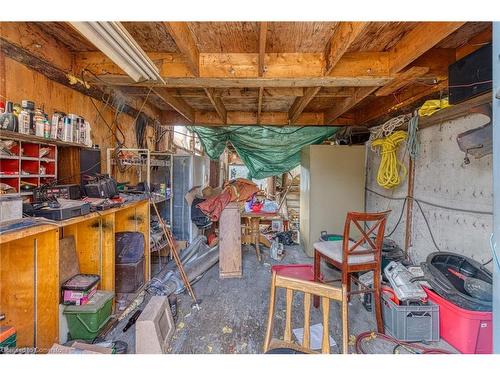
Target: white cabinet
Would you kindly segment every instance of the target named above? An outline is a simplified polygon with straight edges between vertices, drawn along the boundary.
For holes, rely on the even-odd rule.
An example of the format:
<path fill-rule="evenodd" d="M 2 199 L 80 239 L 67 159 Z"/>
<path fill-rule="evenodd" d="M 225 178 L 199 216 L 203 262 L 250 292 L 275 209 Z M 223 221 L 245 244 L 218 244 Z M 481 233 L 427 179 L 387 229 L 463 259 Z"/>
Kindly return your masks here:
<path fill-rule="evenodd" d="M 313 243 L 319 240 L 321 231 L 342 235 L 347 212 L 352 211 L 363 212 L 365 206 L 364 202 L 365 194 L 365 146 L 347 146 L 311 145 L 303 148 L 301 155 L 300 210 L 300 222 L 301 242 L 306 253 L 311 256 L 313 255 Z"/>

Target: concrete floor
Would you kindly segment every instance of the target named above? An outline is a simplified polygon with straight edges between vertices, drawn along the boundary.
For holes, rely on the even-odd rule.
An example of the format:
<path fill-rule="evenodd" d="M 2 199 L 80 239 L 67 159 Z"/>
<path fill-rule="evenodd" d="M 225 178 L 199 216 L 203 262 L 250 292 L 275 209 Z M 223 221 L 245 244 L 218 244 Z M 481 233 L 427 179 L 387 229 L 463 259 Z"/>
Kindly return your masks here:
<path fill-rule="evenodd" d="M 178 295 L 178 312 L 175 331 L 170 348 L 170 353 L 185 354 L 217 353 L 224 354 L 234 353 L 249 354 L 262 353 L 268 309 L 271 266 L 275 264 L 292 264 L 303 263 L 312 264 L 312 258 L 307 257 L 300 246 L 286 247 L 286 255 L 280 263 L 270 258 L 268 249 L 263 248 L 263 259 L 260 264 L 256 257 L 254 248 L 246 245 L 243 252 L 243 277 L 238 279 L 219 279 L 219 271 L 217 265 L 210 269 L 200 281 L 193 285 L 196 296 L 201 302 L 199 311 L 192 307 L 192 299 L 186 294 Z M 352 298 L 349 307 L 350 336 L 376 329 L 374 314 L 366 311 L 361 303 L 359 295 Z M 331 302 L 330 313 L 330 334 L 338 344 L 331 347 L 331 353 L 338 353 L 341 349 L 340 305 Z M 280 289 L 277 299 L 274 337 L 282 337 L 285 317 L 284 292 Z M 125 335 L 121 331 L 126 322 L 125 318 L 107 338 L 126 341 L 130 347 L 128 353 L 134 353 L 134 328 L 130 329 Z M 301 293 L 295 293 L 292 311 L 293 328 L 303 327 L 303 306 Z M 373 341 L 366 343 L 367 351 L 375 353 L 392 353 L 393 346 Z M 322 271 L 326 280 L 339 279 L 339 273 L 322 264 Z M 311 308 L 311 325 L 322 322 L 321 310 Z M 432 346 L 454 351 L 447 343 L 440 341 Z M 349 351 L 354 353 L 354 347 L 350 344 Z"/>

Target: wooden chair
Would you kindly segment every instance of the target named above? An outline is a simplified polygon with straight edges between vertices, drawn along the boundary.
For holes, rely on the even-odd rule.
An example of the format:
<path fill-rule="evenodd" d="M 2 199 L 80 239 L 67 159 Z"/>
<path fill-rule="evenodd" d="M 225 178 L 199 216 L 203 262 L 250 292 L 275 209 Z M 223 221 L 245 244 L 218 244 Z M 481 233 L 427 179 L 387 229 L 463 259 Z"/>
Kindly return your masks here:
<path fill-rule="evenodd" d="M 326 241 L 314 243 L 314 282 L 320 282 L 320 264 L 322 259 L 331 264 L 341 271 L 342 275 L 341 281 L 347 292 L 348 301 L 351 294 L 356 294 L 373 292 L 376 319 L 378 332 L 383 333 L 384 329 L 381 308 L 381 251 L 387 218 L 390 211 L 376 213 L 365 213 L 349 212 L 346 217 L 342 241 Z M 369 288 L 359 282 L 351 273 L 373 271 L 374 275 L 373 288 Z M 351 292 L 351 277 L 361 286 L 361 290 Z M 362 237 L 358 241 L 351 238 L 359 238 L 351 230 L 352 224 Z M 319 298 L 314 297 L 314 307 L 319 307 Z M 374 233 L 375 239 L 370 238 Z"/>
<path fill-rule="evenodd" d="M 348 354 L 348 318 L 346 294 L 346 288 L 339 288 L 324 284 L 307 281 L 279 275 L 273 270 L 271 284 L 268 320 L 264 345 L 264 352 L 274 349 L 281 348 L 287 348 L 306 353 L 318 353 L 310 349 L 310 318 L 311 296 L 313 295 L 321 297 L 322 303 L 323 327 L 322 348 L 321 352 L 327 355 L 330 351 L 329 336 L 329 322 L 330 300 L 338 301 L 341 303 L 342 315 L 342 326 L 343 334 L 342 345 L 344 354 Z M 293 292 L 295 291 L 304 292 L 304 333 L 302 346 L 292 342 L 292 312 Z M 277 287 L 286 289 L 286 320 L 283 340 L 272 339 L 276 292 Z"/>

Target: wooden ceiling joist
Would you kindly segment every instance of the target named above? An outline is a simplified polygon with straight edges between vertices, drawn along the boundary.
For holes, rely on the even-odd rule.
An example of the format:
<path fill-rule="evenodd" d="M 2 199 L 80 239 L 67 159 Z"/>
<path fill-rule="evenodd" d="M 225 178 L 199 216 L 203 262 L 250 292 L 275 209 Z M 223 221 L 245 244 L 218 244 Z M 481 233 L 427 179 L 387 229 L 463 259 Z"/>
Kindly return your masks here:
<path fill-rule="evenodd" d="M 297 97 L 291 107 L 288 113 L 290 125 L 296 122 L 300 115 L 312 99 L 314 98 L 321 88 L 322 87 L 310 87 L 305 89 L 303 97 Z"/>
<path fill-rule="evenodd" d="M 212 88 L 206 88 L 204 89 L 205 91 L 207 96 L 214 107 L 222 122 L 225 124 L 227 123 L 227 111 L 221 98 L 222 97 L 215 96 L 215 90 Z"/>
<path fill-rule="evenodd" d="M 389 71 L 393 74 L 397 73 L 403 69 L 415 60 L 422 55 L 464 24 L 464 22 L 427 22 L 419 24 L 401 39 L 390 52 L 390 64 Z"/>
<path fill-rule="evenodd" d="M 386 85 L 377 90 L 375 93 L 376 96 L 384 96 L 389 95 L 395 92 L 408 84 L 412 82 L 417 78 L 421 77 L 429 71 L 429 67 L 417 67 L 415 66 L 397 75 L 397 77 Z"/>
<path fill-rule="evenodd" d="M 330 73 L 350 47 L 355 40 L 366 30 L 370 23 L 368 22 L 341 22 L 337 28 L 333 36 L 328 43 L 325 50 L 325 75 L 329 75 Z"/>
<path fill-rule="evenodd" d="M 324 75 L 327 76 L 332 72 L 334 68 L 348 50 L 353 42 L 365 31 L 369 24 L 369 22 L 341 22 L 338 26 L 334 34 L 328 43 L 325 49 L 325 64 Z M 313 99 L 320 90 L 320 86 L 307 88 L 303 96 L 295 100 L 289 111 L 289 122 L 294 124 L 302 112 Z"/>
<path fill-rule="evenodd" d="M 194 109 L 187 104 L 182 98 L 173 96 L 167 88 L 158 87 L 152 90 L 157 96 L 174 109 L 191 123 L 194 122 Z"/>
<path fill-rule="evenodd" d="M 193 36 L 186 22 L 164 22 L 166 29 L 175 42 L 178 48 L 186 59 L 186 63 L 189 67 L 193 75 L 198 76 L 199 74 L 199 52 L 198 48 L 195 43 Z"/>
<path fill-rule="evenodd" d="M 463 22 L 425 22 L 419 24 L 402 38 L 389 52 L 389 70 L 390 74 L 397 74 L 457 29 L 465 23 Z M 360 102 L 377 89 L 359 88 L 353 96 L 337 104 L 325 113 L 325 123 L 327 124 L 335 120 L 339 116 L 356 106 Z M 397 86 L 398 82 L 391 81 Z"/>
<path fill-rule="evenodd" d="M 325 124 L 334 124 L 335 120 L 358 104 L 360 102 L 377 89 L 377 87 L 361 87 L 356 89 L 354 95 L 345 99 L 341 101 L 336 102 L 329 110 L 325 112 L 324 117 Z"/>

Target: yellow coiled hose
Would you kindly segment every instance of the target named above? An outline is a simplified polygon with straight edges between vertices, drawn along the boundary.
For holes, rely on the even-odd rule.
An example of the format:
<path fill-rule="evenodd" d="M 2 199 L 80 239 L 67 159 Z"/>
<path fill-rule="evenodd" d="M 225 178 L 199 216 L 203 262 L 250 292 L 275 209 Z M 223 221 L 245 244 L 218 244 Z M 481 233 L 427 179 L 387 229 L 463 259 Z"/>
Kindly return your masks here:
<path fill-rule="evenodd" d="M 377 183 L 386 189 L 390 189 L 399 185 L 406 175 L 407 172 L 405 167 L 397 158 L 397 149 L 399 145 L 407 139 L 407 132 L 400 130 L 392 133 L 389 136 L 372 141 L 372 148 L 380 147 L 381 160 L 377 175 Z"/>

